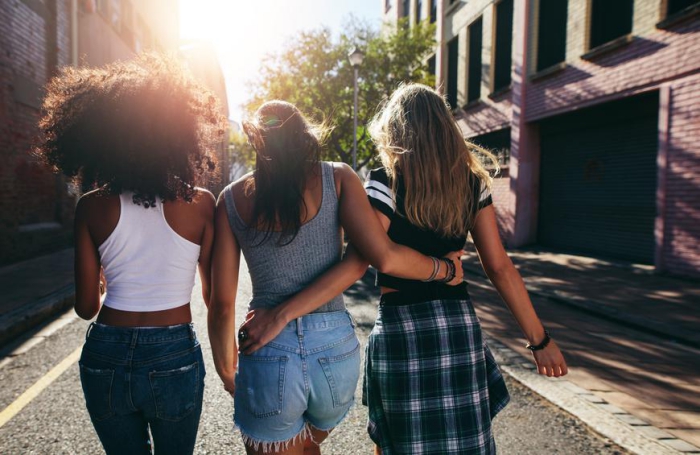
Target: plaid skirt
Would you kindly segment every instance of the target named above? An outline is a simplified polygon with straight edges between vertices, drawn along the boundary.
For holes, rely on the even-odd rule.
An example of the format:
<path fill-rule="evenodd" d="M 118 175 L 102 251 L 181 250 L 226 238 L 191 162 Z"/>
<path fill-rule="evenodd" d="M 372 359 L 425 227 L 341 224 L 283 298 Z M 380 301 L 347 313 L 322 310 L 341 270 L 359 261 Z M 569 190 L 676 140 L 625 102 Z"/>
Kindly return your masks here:
<path fill-rule="evenodd" d="M 363 397 L 363 403 L 369 407 L 368 431 L 371 438 L 383 451 L 383 455 L 412 454 L 495 454 L 496 450 L 491 428 L 491 420 L 509 402 L 509 395 L 503 378 L 489 349 L 483 341 L 479 322 L 469 299 L 461 300 L 439 300 L 407 305 L 380 305 L 378 316 L 367 345 Z"/>

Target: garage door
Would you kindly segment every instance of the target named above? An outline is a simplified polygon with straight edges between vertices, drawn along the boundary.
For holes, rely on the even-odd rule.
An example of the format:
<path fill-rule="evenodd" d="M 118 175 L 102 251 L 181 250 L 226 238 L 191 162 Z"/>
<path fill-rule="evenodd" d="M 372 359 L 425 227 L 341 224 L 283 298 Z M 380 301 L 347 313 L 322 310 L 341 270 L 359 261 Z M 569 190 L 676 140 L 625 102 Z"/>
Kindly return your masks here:
<path fill-rule="evenodd" d="M 541 146 L 540 202 L 538 238 L 539 244 L 556 249 L 653 264 L 654 252 L 654 224 L 656 212 L 658 93 L 654 92 L 555 117 L 540 124 Z"/>

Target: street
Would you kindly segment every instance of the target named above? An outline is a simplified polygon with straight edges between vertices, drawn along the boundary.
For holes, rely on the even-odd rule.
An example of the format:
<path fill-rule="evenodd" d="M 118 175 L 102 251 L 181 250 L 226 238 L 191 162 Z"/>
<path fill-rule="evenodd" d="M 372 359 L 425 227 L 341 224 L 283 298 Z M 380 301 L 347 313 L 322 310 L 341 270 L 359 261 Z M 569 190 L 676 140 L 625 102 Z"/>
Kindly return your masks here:
<path fill-rule="evenodd" d="M 73 363 L 18 413 L 0 428 L 0 454 L 89 454 L 101 452 L 101 447 L 87 415 L 78 375 L 77 363 Z M 499 454 L 621 454 L 626 452 L 591 432 L 579 421 L 507 377 L 508 384 L 512 397 L 510 405 L 496 418 L 494 426 Z M 88 322 L 75 319 L 25 353 L 14 358 L 0 368 L 0 409 L 5 409 L 55 366 L 82 346 Z M 204 408 L 196 448 L 197 454 L 245 453 L 240 438 L 232 429 L 232 401 L 221 386 L 212 363 L 206 327 L 206 310 L 197 287 L 193 294 L 193 311 L 195 324 L 203 348 L 207 371 Z M 358 403 L 322 447 L 324 454 L 372 454 L 372 445 L 365 432 L 366 410 L 359 403 L 360 391 L 358 387 L 356 398 Z M 346 293 L 346 303 L 358 323 L 358 333 L 364 345 L 371 328 L 376 290 L 368 284 L 372 281 L 366 277 Z M 239 320 L 242 320 L 250 293 L 250 282 L 246 271 L 242 269 L 237 307 Z"/>

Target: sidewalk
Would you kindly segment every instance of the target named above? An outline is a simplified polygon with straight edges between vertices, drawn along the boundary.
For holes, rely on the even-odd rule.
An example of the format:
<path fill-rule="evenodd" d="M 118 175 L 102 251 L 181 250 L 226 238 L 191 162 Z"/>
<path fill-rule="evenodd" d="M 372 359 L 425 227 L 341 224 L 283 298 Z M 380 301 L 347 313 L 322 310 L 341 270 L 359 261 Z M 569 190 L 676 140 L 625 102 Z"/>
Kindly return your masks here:
<path fill-rule="evenodd" d="M 590 400 L 633 428 L 675 450 L 688 453 L 700 453 L 700 326 L 700 283 L 652 274 L 651 267 L 635 265 L 536 250 L 521 250 L 508 252 L 524 278 L 538 313 L 566 356 L 571 373 L 565 379 Z M 470 284 L 470 292 L 485 332 L 520 356 L 520 365 L 532 356 L 523 346 L 522 335 L 514 320 L 486 278 L 474 253 L 464 258 L 465 278 Z"/>
<path fill-rule="evenodd" d="M 73 262 L 73 248 L 54 253 L 0 268 L 0 346 L 61 311 L 72 306 L 74 301 Z"/>

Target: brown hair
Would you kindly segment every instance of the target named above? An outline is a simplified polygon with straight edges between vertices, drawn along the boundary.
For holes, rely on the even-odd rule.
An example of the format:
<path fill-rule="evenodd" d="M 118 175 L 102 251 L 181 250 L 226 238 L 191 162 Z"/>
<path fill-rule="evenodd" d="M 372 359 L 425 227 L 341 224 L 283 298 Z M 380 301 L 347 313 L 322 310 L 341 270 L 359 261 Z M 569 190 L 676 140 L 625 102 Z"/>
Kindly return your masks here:
<path fill-rule="evenodd" d="M 251 145 L 256 152 L 256 162 L 253 177 L 246 182 L 245 190 L 247 195 L 254 194 L 252 222 L 265 235 L 260 243 L 266 241 L 279 225 L 282 232 L 278 242 L 282 245 L 290 243 L 297 235 L 301 226 L 301 215 L 304 204 L 303 196 L 309 172 L 317 165 L 320 159 L 321 143 L 324 129 L 309 122 L 293 104 L 283 101 L 275 100 L 264 103 L 256 112 L 252 120 L 243 123 L 243 128 Z"/>
<path fill-rule="evenodd" d="M 397 174 L 401 174 L 406 189 L 405 204 L 405 215 L 410 222 L 419 227 L 437 232 L 446 237 L 464 236 L 474 224 L 480 189 L 490 187 L 491 177 L 476 153 L 491 161 L 497 171 L 498 164 L 494 156 L 486 150 L 466 141 L 443 97 L 429 87 L 419 84 L 406 84 L 396 90 L 387 103 L 370 123 L 370 133 L 378 148 L 381 160 L 392 183 L 395 195 L 397 190 Z"/>
<path fill-rule="evenodd" d="M 148 207 L 154 204 L 156 196 L 166 200 L 181 198 L 190 202 L 195 193 L 195 184 L 204 183 L 216 164 L 211 152 L 223 135 L 226 120 L 220 112 L 218 100 L 195 81 L 176 59 L 154 54 L 146 54 L 129 61 L 112 63 L 98 68 L 66 67 L 48 84 L 40 124 L 41 140 L 36 152 L 53 168 L 81 181 L 83 188 L 104 187 L 112 193 L 120 193 L 125 190 L 134 191 L 134 202 Z"/>

